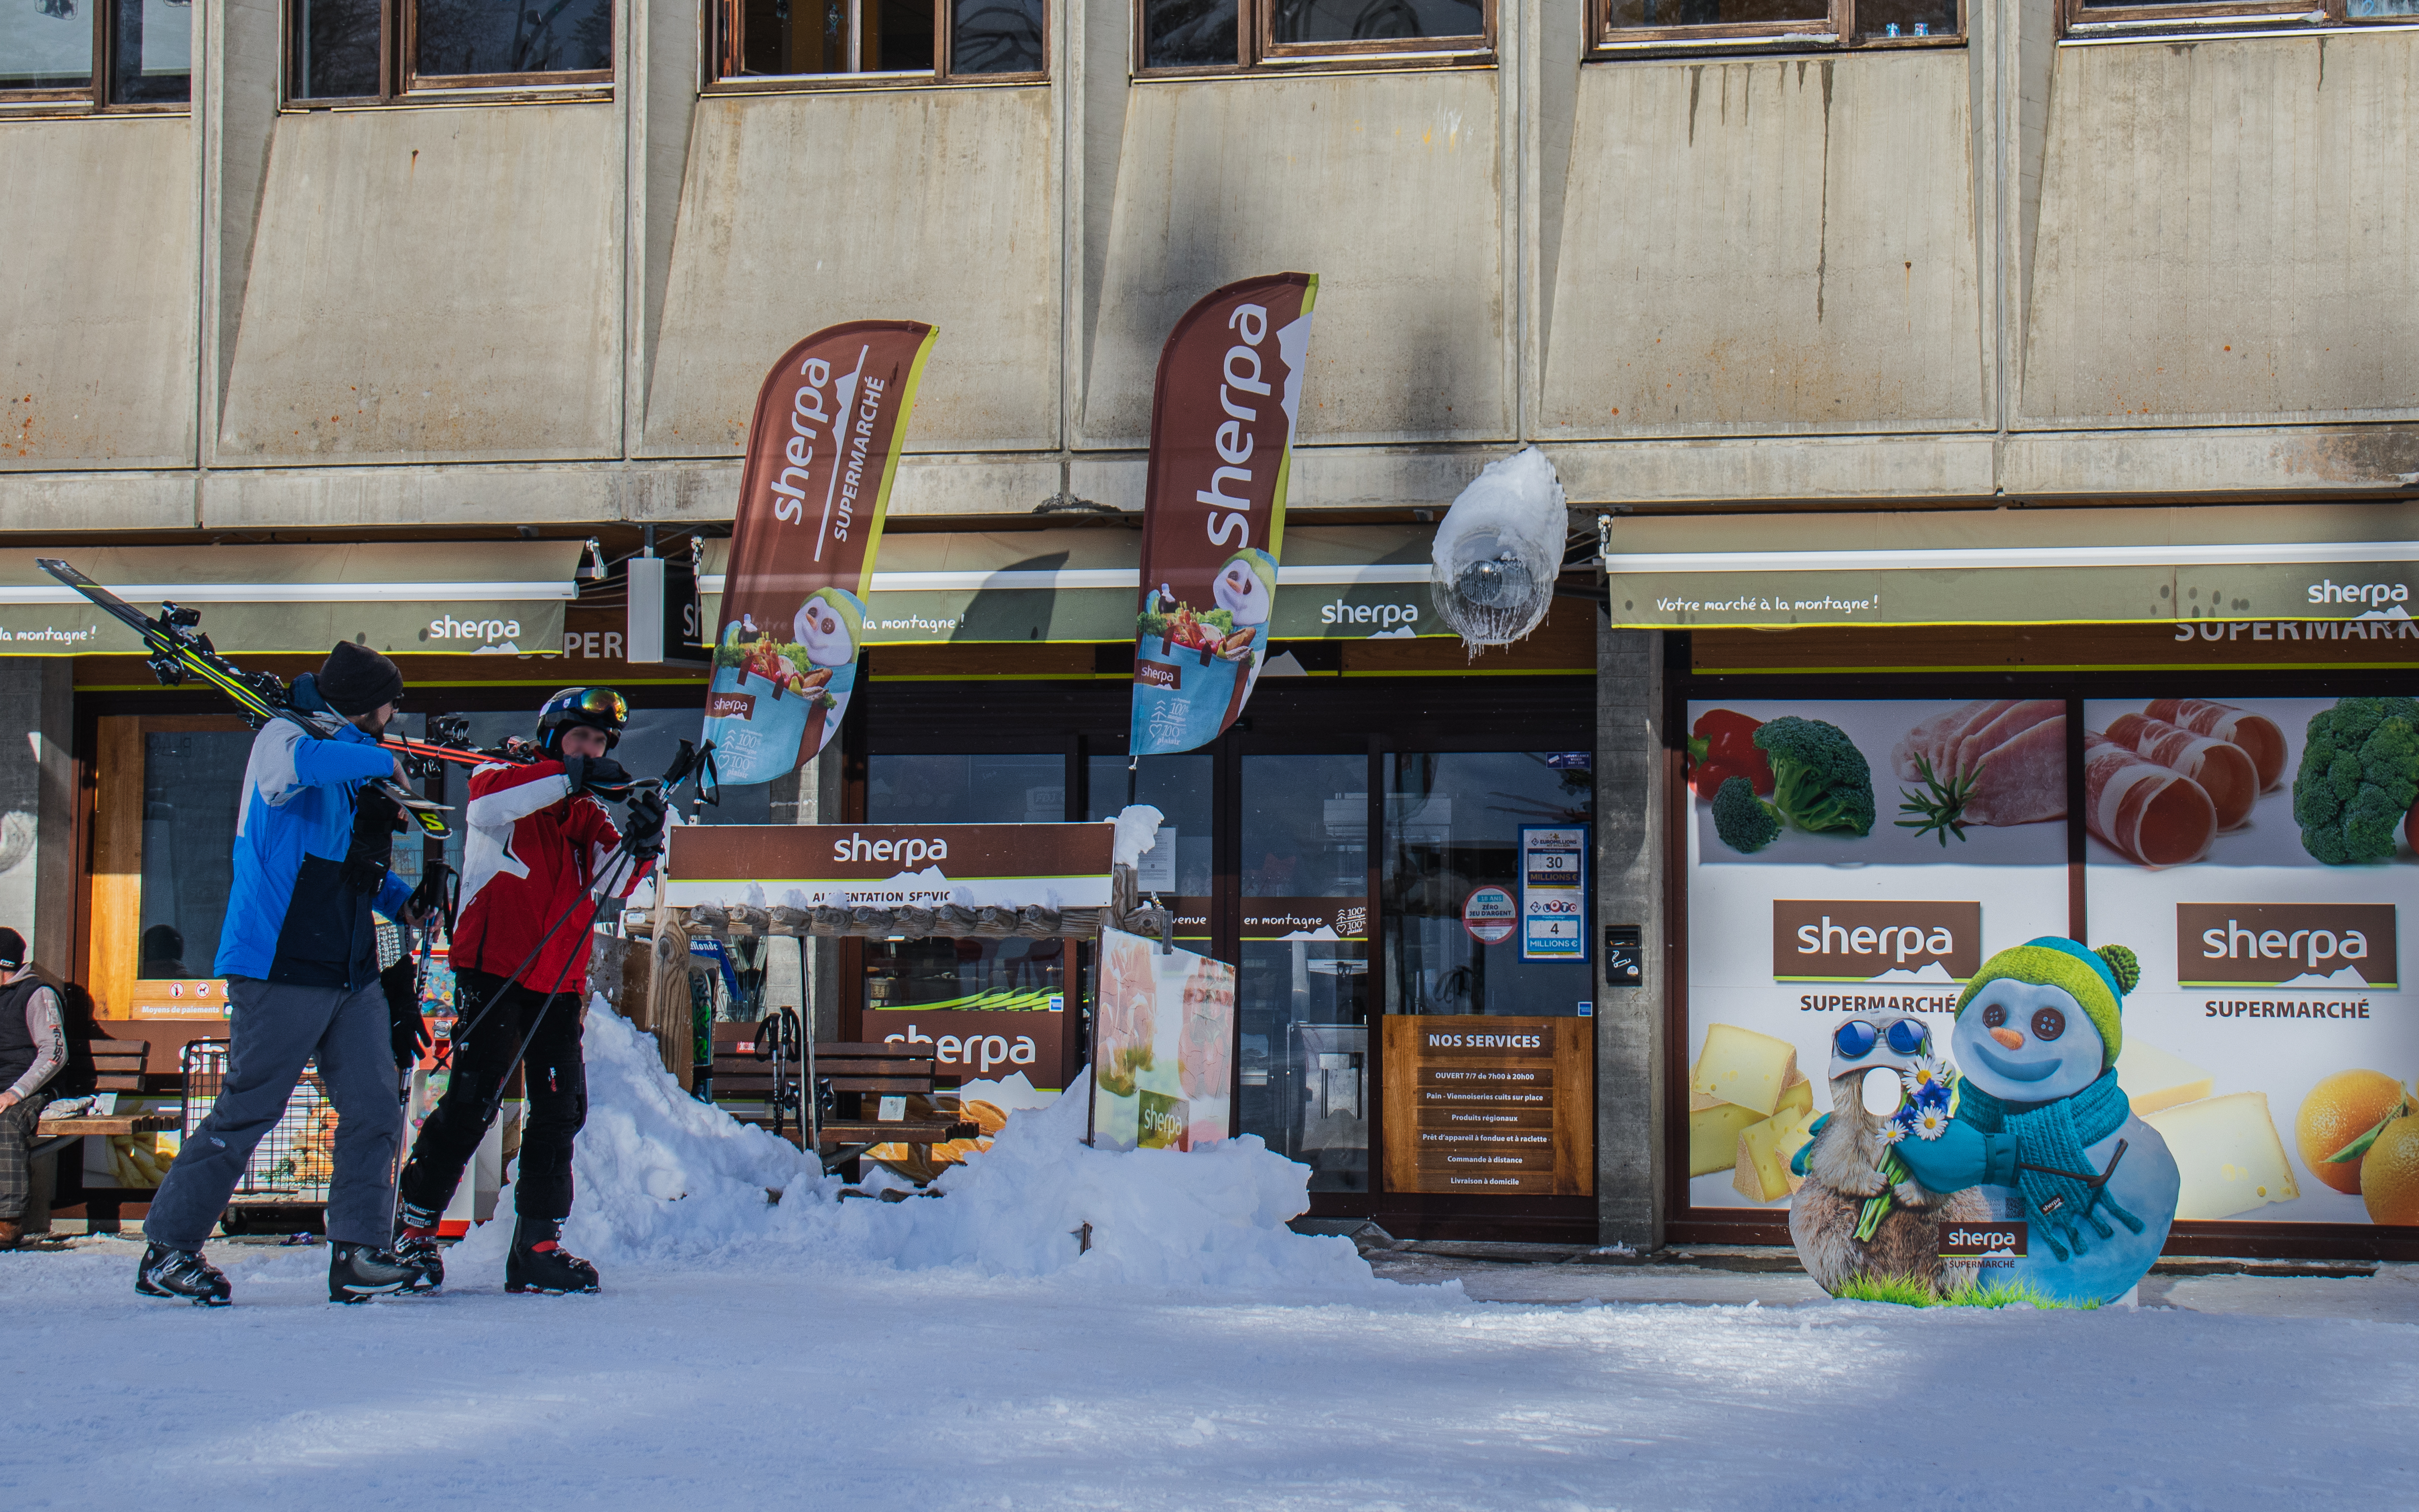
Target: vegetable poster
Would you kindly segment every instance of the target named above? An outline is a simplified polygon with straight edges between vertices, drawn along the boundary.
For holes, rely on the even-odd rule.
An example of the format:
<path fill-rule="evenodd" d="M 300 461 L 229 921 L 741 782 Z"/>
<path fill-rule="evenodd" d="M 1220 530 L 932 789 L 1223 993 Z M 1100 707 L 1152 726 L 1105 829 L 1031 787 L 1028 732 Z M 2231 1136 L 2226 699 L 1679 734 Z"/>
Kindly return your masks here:
<path fill-rule="evenodd" d="M 1145 509 L 1133 700 L 1129 750 L 1136 754 L 1182 752 L 1210 744 L 1240 714 L 1265 657 L 1278 573 L 1289 470 L 1317 282 L 1315 274 L 1285 273 L 1231 284 L 1205 297 L 1180 318 L 1163 349 L 1154 393 Z"/>
<path fill-rule="evenodd" d="M 704 738 L 714 743 L 720 781 L 739 785 L 772 781 L 816 756 L 839 729 L 854 685 L 866 620 L 865 587 L 873 566 L 908 418 L 934 331 L 908 321 L 856 321 L 827 328 L 792 347 L 761 387 L 751 425 L 707 700 Z"/>
<path fill-rule="evenodd" d="M 1996 951 L 2067 930 L 2068 902 L 2065 701 L 1867 701 L 1692 702 L 1687 792 L 1688 1205 L 1787 1211 L 1809 1179 L 1796 1166 L 1825 1116 L 1857 1104 L 1873 1057 L 1945 1054 L 1961 989 Z M 1842 1036 L 1864 1055 L 1834 1068 L 1835 1046 Z M 1856 1195 L 1857 1179 L 1837 1176 L 1842 1195 Z M 1904 1219 L 1881 1238 L 1903 1237 Z"/>
<path fill-rule="evenodd" d="M 2419 1119 L 2410 1117 L 2419 1045 L 2399 963 L 2399 920 L 2419 900 L 2419 857 L 2412 853 L 2412 804 L 2419 799 L 2419 703 L 2404 698 L 2211 701 L 2173 699 L 2086 701 L 2086 895 L 2090 933 L 2138 951 L 2143 981 L 2126 1006 L 2124 1071 L 2133 1107 L 2164 1134 L 2183 1173 L 2179 1220 L 2419 1224 Z"/>
<path fill-rule="evenodd" d="M 1225 1139 L 1229 1125 L 1237 974 L 1234 966 L 1188 950 L 1166 949 L 1148 938 L 1110 930 L 1103 932 L 1094 1028 L 1092 1131 L 1094 1145 L 1113 1149 L 1157 1148 L 1186 1149 L 1205 1148 Z"/>
<path fill-rule="evenodd" d="M 2028 1095 L 2073 1081 L 2074 1130 L 2106 1134 L 2042 1160 L 1989 1209 L 1939 1214 L 1968 1240 L 2011 1239 L 2023 1260 L 2139 1245 L 2126 1216 L 2158 1227 L 2163 1186 L 2137 1184 L 2173 1164 L 2172 1221 L 2419 1224 L 2419 1032 L 2400 1011 L 2399 920 L 2419 881 L 2419 702 L 2396 699 L 2135 700 L 1702 702 L 1688 707 L 1688 1205 L 1788 1211 L 1795 1225 L 1824 1198 L 1809 1183 L 1854 1196 L 1858 1180 L 1820 1156 L 1825 1117 L 1846 1110 L 1885 1145 L 1916 1141 L 1913 1171 L 1960 1122 L 1924 1088 L 1972 1088 L 1999 1141 L 2056 1098 Z M 2131 1173 L 2102 1170 L 2122 1139 Z"/>

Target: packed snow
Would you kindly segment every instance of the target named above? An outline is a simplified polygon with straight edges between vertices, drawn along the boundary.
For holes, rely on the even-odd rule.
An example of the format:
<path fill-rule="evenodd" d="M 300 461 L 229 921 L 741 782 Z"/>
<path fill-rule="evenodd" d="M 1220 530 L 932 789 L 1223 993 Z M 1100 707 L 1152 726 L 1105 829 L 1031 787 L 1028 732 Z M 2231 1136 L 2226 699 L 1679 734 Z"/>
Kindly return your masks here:
<path fill-rule="evenodd" d="M 787 1146 L 686 1099 L 629 1025 L 599 1007 L 588 1017 L 592 1112 L 578 1149 L 580 1199 L 566 1239 L 604 1270 L 599 1296 L 512 1298 L 501 1291 L 501 1223 L 454 1249 L 444 1294 L 344 1309 L 324 1302 L 325 1248 L 218 1243 L 237 1305 L 213 1312 L 135 1297 L 131 1239 L 0 1256 L 16 1432 L 0 1450 L 11 1509 L 168 1503 L 199 1508 L 824 1506 L 856 1509 L 1060 1508 L 2245 1507 L 2404 1504 L 2412 1481 L 2411 1352 L 2419 1340 L 2419 1284 L 2392 1267 L 2372 1280 L 2191 1279 L 2159 1288 L 2171 1306 L 2090 1312 L 1927 1312 L 1816 1299 L 1805 1278 L 1597 1265 L 1456 1267 L 1433 1256 L 1380 1268 L 1443 1285 L 1380 1280 L 1344 1240 L 1292 1234 L 1306 1173 L 1247 1138 L 1194 1154 L 1082 1147 L 1081 1092 L 1015 1115 L 992 1149 L 943 1176 L 944 1197 L 845 1201 Z M 1636 1304 L 1646 1296 L 1733 1299 L 1716 1305 Z"/>

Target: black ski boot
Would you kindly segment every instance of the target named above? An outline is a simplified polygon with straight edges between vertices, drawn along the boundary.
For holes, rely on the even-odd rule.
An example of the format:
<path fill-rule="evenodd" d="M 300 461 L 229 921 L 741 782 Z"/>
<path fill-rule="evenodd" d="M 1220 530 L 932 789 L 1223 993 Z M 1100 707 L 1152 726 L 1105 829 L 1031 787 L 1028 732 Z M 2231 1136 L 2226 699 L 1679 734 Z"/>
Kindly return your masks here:
<path fill-rule="evenodd" d="M 397 1259 L 421 1270 L 430 1291 L 441 1288 L 444 1278 L 442 1248 L 437 1238 L 439 1213 L 406 1203 L 401 1206 L 393 1251 Z"/>
<path fill-rule="evenodd" d="M 507 1263 L 506 1288 L 508 1292 L 592 1293 L 598 1289 L 599 1278 L 595 1267 L 560 1246 L 558 1222 L 518 1219 Z"/>
<path fill-rule="evenodd" d="M 155 1242 L 148 1244 L 139 1264 L 136 1289 L 146 1296 L 186 1299 L 195 1305 L 221 1307 L 231 1304 L 231 1287 L 224 1275 L 197 1251 L 179 1250 Z"/>
<path fill-rule="evenodd" d="M 419 1267 L 402 1260 L 393 1252 L 362 1244 L 331 1243 L 329 1281 L 331 1302 L 349 1304 L 360 1303 L 377 1296 L 430 1291 L 435 1288 Z"/>

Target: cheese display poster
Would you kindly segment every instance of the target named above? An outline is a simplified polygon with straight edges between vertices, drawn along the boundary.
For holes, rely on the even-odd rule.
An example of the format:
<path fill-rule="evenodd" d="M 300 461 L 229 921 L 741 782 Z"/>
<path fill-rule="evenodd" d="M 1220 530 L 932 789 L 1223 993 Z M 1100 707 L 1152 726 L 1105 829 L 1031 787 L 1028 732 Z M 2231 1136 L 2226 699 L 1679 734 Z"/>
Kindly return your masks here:
<path fill-rule="evenodd" d="M 1187 1150 L 1210 1147 L 1226 1138 L 1230 1118 L 1237 974 L 1234 966 L 1191 951 L 1166 948 L 1146 937 L 1108 929 L 1102 935 L 1100 979 L 1093 1038 L 1092 1137 L 1096 1147 L 1120 1149 L 1157 1148 Z"/>
<path fill-rule="evenodd" d="M 2127 1001 L 2120 1071 L 2134 1111 L 2160 1132 L 2183 1175 L 2177 1219 L 2362 1224 L 2419 1224 L 2419 1120 L 2406 1117 L 2419 1068 L 2419 1034 L 2400 962 L 2399 927 L 2419 899 L 2411 814 L 2419 786 L 2419 704 L 2406 699 L 2145 700 L 2086 701 L 2086 910 L 2093 945 L 2119 941 L 2138 953 L 2142 981 Z"/>
<path fill-rule="evenodd" d="M 1691 702 L 1687 839 L 1690 1104 L 1687 1110 L 1689 1206 L 1785 1210 L 1806 1180 L 1791 1168 L 1816 1119 L 1857 1094 L 1860 1072 L 1829 1079 L 1834 1038 L 1851 1022 L 1871 1026 L 1880 1043 L 1892 1024 L 1911 1018 L 1945 1051 L 1961 986 L 1995 952 L 2069 926 L 2064 701 L 1868 701 Z"/>

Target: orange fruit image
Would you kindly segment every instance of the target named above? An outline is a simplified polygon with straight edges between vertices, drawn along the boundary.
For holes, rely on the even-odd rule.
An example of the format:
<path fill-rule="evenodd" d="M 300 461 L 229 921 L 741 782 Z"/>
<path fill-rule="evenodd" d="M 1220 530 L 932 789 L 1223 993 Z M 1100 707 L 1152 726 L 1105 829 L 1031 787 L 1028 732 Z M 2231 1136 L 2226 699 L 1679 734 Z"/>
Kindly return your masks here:
<path fill-rule="evenodd" d="M 2304 1099 L 2295 1119 L 2296 1146 L 2302 1164 L 2326 1186 L 2350 1196 L 2363 1191 L 2362 1157 L 2332 1165 L 2326 1158 L 2353 1141 L 2385 1118 L 2403 1098 L 2403 1088 L 2392 1077 L 2371 1069 L 2340 1072 L 2320 1081 Z"/>
<path fill-rule="evenodd" d="M 2396 1119 L 2386 1126 L 2362 1162 L 2361 1192 L 2371 1222 L 2382 1225 L 2419 1225 L 2419 1113 Z"/>

